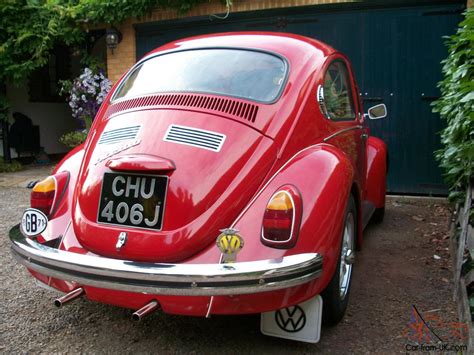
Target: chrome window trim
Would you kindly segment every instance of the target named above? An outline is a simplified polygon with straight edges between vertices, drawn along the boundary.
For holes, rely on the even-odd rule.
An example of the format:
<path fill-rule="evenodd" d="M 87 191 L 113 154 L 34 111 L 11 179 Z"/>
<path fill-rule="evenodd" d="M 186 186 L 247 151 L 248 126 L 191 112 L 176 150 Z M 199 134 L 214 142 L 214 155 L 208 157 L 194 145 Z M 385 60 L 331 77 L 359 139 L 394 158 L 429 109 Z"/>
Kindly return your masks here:
<path fill-rule="evenodd" d="M 322 76 L 323 84 L 318 86 L 317 90 L 317 99 L 321 112 L 326 119 L 333 122 L 349 122 L 357 120 L 357 116 L 356 105 L 354 101 L 354 97 L 355 89 L 353 86 L 351 78 L 349 74 L 349 68 L 342 58 L 336 58 L 329 63 L 325 69 L 323 77 Z M 324 85 L 325 79 L 330 67 L 336 63 L 342 63 L 344 67 L 347 80 L 348 88 L 349 93 L 348 94 L 350 101 L 351 108 L 354 114 L 354 118 L 331 118 L 327 109 L 324 99 Z M 321 87 L 323 99 L 322 104 L 319 100 L 319 88 Z M 324 105 L 324 110 L 322 109 Z"/>
<path fill-rule="evenodd" d="M 169 50 L 151 54 L 143 58 L 134 65 L 124 76 L 120 81 L 119 85 L 115 89 L 109 101 L 110 105 L 131 99 L 156 94 L 164 94 L 160 92 L 151 93 L 126 97 L 116 98 L 117 93 L 119 92 L 127 79 L 145 62 L 159 56 L 172 54 L 185 51 L 208 50 L 220 49 L 248 51 L 266 54 L 279 58 L 284 63 L 285 69 L 285 76 L 279 91 L 273 100 L 267 101 L 258 100 L 245 97 L 197 91 L 168 91 L 165 93 L 175 93 L 194 94 L 213 95 L 238 99 L 257 103 L 270 105 L 276 103 L 280 98 L 282 96 L 288 82 L 291 68 L 290 64 L 287 58 L 279 53 L 274 51 L 248 47 L 214 46 L 207 47 L 203 46 L 203 47 L 179 49 L 177 50 Z"/>

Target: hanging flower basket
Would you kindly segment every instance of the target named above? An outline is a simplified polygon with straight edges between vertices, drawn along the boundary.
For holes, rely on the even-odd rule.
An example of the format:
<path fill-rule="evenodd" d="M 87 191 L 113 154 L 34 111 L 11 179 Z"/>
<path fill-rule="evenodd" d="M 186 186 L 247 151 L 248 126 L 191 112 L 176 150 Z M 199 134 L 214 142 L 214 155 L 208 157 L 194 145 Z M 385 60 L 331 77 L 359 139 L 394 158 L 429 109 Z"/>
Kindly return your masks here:
<path fill-rule="evenodd" d="M 67 146 L 72 148 L 84 142 L 88 132 L 92 124 L 93 120 L 101 105 L 111 88 L 111 82 L 104 74 L 102 70 L 95 72 L 92 69 L 85 67 L 81 75 L 72 81 L 65 81 L 61 82 L 62 87 L 61 92 L 67 94 L 68 103 L 72 111 L 72 116 L 80 122 L 81 126 L 80 130 L 68 133 L 64 135 L 60 138 L 60 142 Z"/>

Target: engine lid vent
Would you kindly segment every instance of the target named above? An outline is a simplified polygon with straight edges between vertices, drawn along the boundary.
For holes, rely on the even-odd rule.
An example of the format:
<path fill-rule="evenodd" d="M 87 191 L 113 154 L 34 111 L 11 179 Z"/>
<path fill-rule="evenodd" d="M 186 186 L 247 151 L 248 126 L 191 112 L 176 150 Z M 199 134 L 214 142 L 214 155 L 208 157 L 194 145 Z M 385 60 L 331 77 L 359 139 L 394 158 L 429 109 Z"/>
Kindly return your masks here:
<path fill-rule="evenodd" d="M 127 110 L 138 107 L 160 106 L 173 107 L 180 107 L 197 108 L 207 110 L 215 111 L 229 115 L 235 116 L 251 122 L 255 122 L 259 107 L 251 103 L 229 98 L 194 94 L 164 94 L 160 95 L 147 96 L 118 102 L 110 106 L 107 110 L 106 116 L 109 117 L 121 111 Z"/>
<path fill-rule="evenodd" d="M 139 132 L 141 125 L 135 125 L 137 126 L 132 126 L 115 129 L 103 132 L 97 144 L 113 144 L 127 140 L 135 139 Z"/>
<path fill-rule="evenodd" d="M 195 128 L 191 127 L 182 126 L 172 124 L 174 125 L 170 125 L 163 139 L 165 141 L 181 144 L 187 145 L 209 150 L 216 152 L 220 151 L 224 143 L 226 136 L 222 134 L 210 131 Z"/>

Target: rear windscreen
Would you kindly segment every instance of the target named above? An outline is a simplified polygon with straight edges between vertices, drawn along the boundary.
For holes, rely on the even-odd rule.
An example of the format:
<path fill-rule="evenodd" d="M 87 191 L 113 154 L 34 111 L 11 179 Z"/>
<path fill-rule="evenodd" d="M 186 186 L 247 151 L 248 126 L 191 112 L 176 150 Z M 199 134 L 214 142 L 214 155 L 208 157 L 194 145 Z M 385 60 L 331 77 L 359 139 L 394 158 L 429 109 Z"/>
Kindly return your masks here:
<path fill-rule="evenodd" d="M 229 49 L 201 49 L 175 52 L 154 57 L 145 61 L 131 72 L 124 80 L 114 95 L 113 100 L 150 94 L 176 92 L 208 93 L 242 98 L 260 102 L 270 103 L 277 99 L 283 87 L 287 72 L 286 62 L 277 56 L 267 53 L 249 50 Z"/>

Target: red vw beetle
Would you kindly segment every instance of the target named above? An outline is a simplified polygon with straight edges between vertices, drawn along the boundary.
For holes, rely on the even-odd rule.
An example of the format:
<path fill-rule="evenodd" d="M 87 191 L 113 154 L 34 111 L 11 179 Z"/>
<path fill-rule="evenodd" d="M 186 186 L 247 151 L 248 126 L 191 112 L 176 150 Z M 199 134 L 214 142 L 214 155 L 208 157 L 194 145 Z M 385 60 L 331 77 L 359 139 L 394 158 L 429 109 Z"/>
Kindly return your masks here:
<path fill-rule="evenodd" d="M 262 313 L 262 331 L 267 334 L 314 342 L 318 340 L 321 317 L 328 324 L 336 324 L 343 316 L 348 302 L 354 252 L 362 243 L 363 229 L 371 218 L 383 219 L 386 185 L 386 146 L 381 140 L 370 136 L 365 120 L 385 117 L 386 109 L 382 103 L 364 114 L 349 59 L 322 42 L 296 35 L 268 33 L 229 33 L 190 38 L 162 46 L 141 59 L 113 88 L 98 113 L 85 143 L 71 152 L 56 168 L 54 174 L 36 185 L 31 195 L 31 207 L 25 211 L 21 223 L 10 232 L 14 256 L 43 284 L 66 293 L 54 302 L 58 306 L 79 297 L 135 310 L 134 319 L 139 319 L 158 308 L 167 313 L 198 316 Z M 311 335 L 297 337 L 306 331 L 306 326 Z M 301 322 L 291 319 L 296 313 Z"/>

